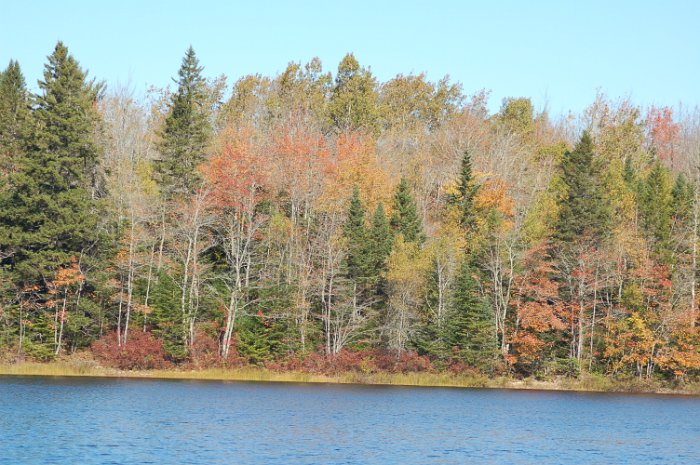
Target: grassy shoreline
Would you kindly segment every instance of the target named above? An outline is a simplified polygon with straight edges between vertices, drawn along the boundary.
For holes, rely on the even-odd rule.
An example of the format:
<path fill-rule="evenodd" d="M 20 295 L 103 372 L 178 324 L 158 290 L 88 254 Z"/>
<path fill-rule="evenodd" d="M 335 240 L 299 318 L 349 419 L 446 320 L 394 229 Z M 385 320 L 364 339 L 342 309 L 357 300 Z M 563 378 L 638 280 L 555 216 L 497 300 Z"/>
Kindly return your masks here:
<path fill-rule="evenodd" d="M 253 367 L 230 369 L 213 368 L 198 370 L 180 370 L 176 369 L 139 371 L 125 371 L 108 368 L 90 363 L 66 361 L 47 363 L 26 362 L 14 364 L 0 364 L 0 376 L 100 377 L 105 378 L 124 378 L 258 382 L 291 383 L 314 383 L 426 387 L 475 388 L 592 392 L 638 393 L 700 396 L 700 385 L 696 383 L 675 387 L 651 381 L 637 380 L 615 380 L 607 377 L 585 375 L 577 379 L 567 378 L 560 378 L 549 381 L 536 380 L 531 378 L 522 380 L 504 377 L 491 378 L 479 376 L 457 375 L 446 373 L 372 373 L 368 374 L 348 373 L 332 376 L 299 372 L 279 372 Z"/>

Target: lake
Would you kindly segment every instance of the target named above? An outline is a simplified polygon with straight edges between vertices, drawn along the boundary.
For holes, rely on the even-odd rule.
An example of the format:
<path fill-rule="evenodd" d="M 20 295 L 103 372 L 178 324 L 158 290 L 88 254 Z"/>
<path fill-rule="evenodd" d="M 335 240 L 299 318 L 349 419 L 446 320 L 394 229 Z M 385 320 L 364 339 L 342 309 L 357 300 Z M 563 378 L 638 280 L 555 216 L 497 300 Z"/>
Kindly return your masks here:
<path fill-rule="evenodd" d="M 597 394 L 531 391 L 256 383 L 74 378 L 0 377 L 0 464 L 286 464 L 592 464 L 700 464 L 700 398 L 672 396 Z"/>

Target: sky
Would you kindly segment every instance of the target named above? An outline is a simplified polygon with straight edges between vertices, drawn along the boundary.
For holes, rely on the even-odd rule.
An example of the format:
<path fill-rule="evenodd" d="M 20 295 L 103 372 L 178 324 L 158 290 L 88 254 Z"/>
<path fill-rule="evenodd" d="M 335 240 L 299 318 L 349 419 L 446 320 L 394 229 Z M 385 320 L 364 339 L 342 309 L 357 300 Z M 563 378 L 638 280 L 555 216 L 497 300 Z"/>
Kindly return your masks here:
<path fill-rule="evenodd" d="M 59 39 L 92 75 L 112 88 L 127 86 L 140 94 L 150 86 L 169 86 L 189 45 L 193 45 L 208 78 L 225 74 L 231 82 L 246 74 L 275 75 L 291 61 L 305 63 L 317 55 L 327 70 L 334 71 L 344 55 L 350 51 L 383 82 L 400 73 L 425 73 L 433 81 L 449 75 L 452 80 L 461 82 L 467 95 L 485 89 L 490 91 L 489 107 L 495 112 L 505 97 L 530 97 L 538 111 L 547 108 L 552 115 L 580 111 L 590 104 L 600 90 L 612 99 L 629 98 L 638 105 L 700 106 L 700 1 L 597 0 L 385 1 L 263 1 L 254 2 L 202 0 L 177 1 L 9 0 L 0 7 L 0 67 L 12 59 L 18 60 L 31 90 L 36 90 L 45 61 Z"/>

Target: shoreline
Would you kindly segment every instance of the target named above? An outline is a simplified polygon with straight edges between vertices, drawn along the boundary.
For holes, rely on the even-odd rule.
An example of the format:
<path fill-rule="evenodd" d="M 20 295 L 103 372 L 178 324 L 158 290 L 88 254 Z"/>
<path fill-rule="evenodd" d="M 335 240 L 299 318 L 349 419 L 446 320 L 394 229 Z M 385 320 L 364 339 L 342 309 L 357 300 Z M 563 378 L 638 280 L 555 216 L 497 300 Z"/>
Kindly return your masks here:
<path fill-rule="evenodd" d="M 456 375 L 447 373 L 375 373 L 363 374 L 351 372 L 339 374 L 335 376 L 292 371 L 288 372 L 278 372 L 263 368 L 252 367 L 228 369 L 216 368 L 185 370 L 172 369 L 156 370 L 118 370 L 97 365 L 69 362 L 56 362 L 48 363 L 24 362 L 16 364 L 0 363 L 0 376 L 73 377 L 158 380 L 260 382 L 273 383 L 326 384 L 372 386 L 416 387 L 520 390 L 564 392 L 662 395 L 700 397 L 700 383 L 689 383 L 678 388 L 647 380 L 619 380 L 598 376 L 585 375 L 579 378 L 559 378 L 546 381 L 527 378 L 522 380 L 505 377 L 489 378 L 485 376 Z"/>

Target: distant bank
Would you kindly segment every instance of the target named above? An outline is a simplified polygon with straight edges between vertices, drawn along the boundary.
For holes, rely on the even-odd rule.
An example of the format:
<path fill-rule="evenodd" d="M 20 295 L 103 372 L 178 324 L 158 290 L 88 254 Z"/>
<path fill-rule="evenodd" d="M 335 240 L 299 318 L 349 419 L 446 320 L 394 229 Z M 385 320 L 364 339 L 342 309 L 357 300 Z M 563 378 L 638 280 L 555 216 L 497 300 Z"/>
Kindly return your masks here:
<path fill-rule="evenodd" d="M 577 378 L 558 377 L 547 380 L 531 378 L 518 379 L 504 376 L 494 377 L 445 373 L 359 373 L 349 372 L 336 375 L 327 375 L 293 371 L 281 372 L 259 367 L 229 368 L 210 368 L 198 370 L 167 369 L 161 370 L 119 370 L 105 367 L 92 363 L 68 361 L 46 363 L 29 362 L 0 364 L 0 376 L 41 376 L 126 378 L 264 382 L 287 383 L 315 383 L 439 387 L 505 389 L 598 392 L 639 393 L 700 396 L 700 383 L 680 383 L 672 384 L 655 380 L 633 379 L 616 379 L 595 375 L 585 374 Z"/>

